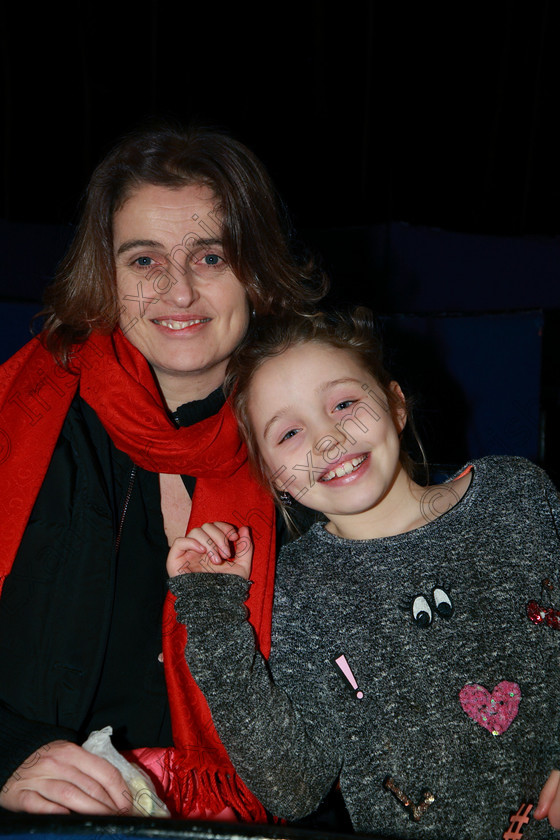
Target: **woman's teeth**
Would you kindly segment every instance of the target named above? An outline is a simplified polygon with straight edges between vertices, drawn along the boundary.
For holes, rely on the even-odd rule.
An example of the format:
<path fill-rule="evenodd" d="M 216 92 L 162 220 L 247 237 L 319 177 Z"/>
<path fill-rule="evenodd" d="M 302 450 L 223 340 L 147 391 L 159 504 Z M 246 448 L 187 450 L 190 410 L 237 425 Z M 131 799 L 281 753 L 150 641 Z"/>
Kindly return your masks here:
<path fill-rule="evenodd" d="M 349 475 L 363 463 L 367 456 L 368 455 L 363 455 L 363 456 L 351 459 L 351 460 L 339 465 L 336 469 L 332 470 L 320 478 L 321 481 L 326 482 L 330 481 L 336 477 L 342 477 L 345 475 Z"/>
<path fill-rule="evenodd" d="M 179 330 L 189 326 L 207 322 L 211 319 L 207 318 L 204 318 L 202 319 L 195 319 L 188 321 L 162 320 L 154 319 L 154 323 L 164 326 L 173 330 Z"/>

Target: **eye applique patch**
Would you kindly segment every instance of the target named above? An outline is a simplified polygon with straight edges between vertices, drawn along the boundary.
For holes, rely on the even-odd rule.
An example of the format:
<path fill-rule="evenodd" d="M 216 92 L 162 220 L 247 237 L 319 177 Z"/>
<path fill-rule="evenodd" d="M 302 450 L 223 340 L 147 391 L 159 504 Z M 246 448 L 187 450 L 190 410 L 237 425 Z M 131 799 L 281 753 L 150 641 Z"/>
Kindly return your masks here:
<path fill-rule="evenodd" d="M 419 627 L 425 629 L 431 626 L 433 619 L 436 614 L 447 620 L 453 615 L 454 609 L 453 603 L 448 593 L 441 586 L 437 586 L 432 589 L 430 602 L 427 597 L 421 594 L 411 597 L 403 604 L 401 604 L 401 609 L 411 613 L 414 623 Z"/>

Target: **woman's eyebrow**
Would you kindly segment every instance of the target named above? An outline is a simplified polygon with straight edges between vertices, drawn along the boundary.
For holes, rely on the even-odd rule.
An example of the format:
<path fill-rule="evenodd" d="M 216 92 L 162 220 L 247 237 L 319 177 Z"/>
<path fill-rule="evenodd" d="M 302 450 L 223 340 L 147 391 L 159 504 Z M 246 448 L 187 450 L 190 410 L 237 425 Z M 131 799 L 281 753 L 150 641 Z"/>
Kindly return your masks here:
<path fill-rule="evenodd" d="M 140 239 L 130 239 L 132 240 L 127 240 L 121 244 L 116 252 L 117 257 L 121 254 L 139 247 L 146 248 L 161 248 L 165 247 L 161 243 L 154 240 Z"/>
<path fill-rule="evenodd" d="M 191 242 L 197 247 L 208 247 L 213 245 L 217 245 L 222 246 L 223 243 L 221 239 L 216 237 L 208 238 L 204 238 L 189 234 L 190 235 L 185 236 L 182 244 L 184 244 L 186 241 Z"/>
<path fill-rule="evenodd" d="M 177 244 L 172 250 L 180 249 L 182 246 L 191 251 L 198 248 L 202 248 L 217 245 L 222 246 L 222 240 L 217 238 L 201 238 L 192 233 L 192 240 L 190 233 L 184 237 L 183 241 Z M 158 241 L 146 239 L 130 239 L 123 242 L 116 251 L 116 257 L 120 255 L 136 248 L 150 248 L 167 250 L 166 246 L 162 243 Z"/>

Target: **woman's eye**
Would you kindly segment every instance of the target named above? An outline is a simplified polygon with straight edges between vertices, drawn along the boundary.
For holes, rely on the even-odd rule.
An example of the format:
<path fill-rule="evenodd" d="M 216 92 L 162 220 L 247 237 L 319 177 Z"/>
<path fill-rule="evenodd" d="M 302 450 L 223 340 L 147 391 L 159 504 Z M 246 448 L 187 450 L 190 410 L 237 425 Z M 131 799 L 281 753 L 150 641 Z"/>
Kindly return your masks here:
<path fill-rule="evenodd" d="M 211 254 L 205 254 L 199 262 L 201 262 L 205 265 L 210 266 L 214 266 L 218 265 L 223 261 L 223 257 L 217 254 L 209 253 Z"/>
<path fill-rule="evenodd" d="M 142 268 L 150 267 L 155 264 L 153 258 L 146 256 L 137 257 L 133 262 L 134 265 Z"/>

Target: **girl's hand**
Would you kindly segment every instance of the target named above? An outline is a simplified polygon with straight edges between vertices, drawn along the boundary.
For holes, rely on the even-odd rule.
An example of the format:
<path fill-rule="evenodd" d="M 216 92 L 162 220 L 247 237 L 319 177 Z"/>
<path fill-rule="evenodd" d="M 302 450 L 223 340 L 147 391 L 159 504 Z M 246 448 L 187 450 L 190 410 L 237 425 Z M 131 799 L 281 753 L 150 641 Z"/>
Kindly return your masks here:
<path fill-rule="evenodd" d="M 248 580 L 251 572 L 253 552 L 253 546 L 248 526 L 242 526 L 238 529 L 230 524 L 222 522 L 212 522 L 191 530 L 186 537 L 175 539 L 168 555 L 167 564 L 167 571 L 170 577 L 181 574 L 198 572 L 235 574 Z"/>
<path fill-rule="evenodd" d="M 534 813 L 535 819 L 542 819 L 547 817 L 551 826 L 555 829 L 560 829 L 560 770 L 555 769 L 550 774 L 540 794 L 538 803 Z"/>

